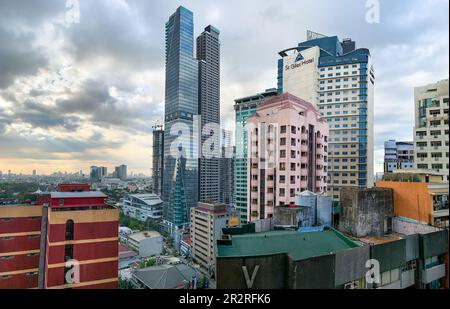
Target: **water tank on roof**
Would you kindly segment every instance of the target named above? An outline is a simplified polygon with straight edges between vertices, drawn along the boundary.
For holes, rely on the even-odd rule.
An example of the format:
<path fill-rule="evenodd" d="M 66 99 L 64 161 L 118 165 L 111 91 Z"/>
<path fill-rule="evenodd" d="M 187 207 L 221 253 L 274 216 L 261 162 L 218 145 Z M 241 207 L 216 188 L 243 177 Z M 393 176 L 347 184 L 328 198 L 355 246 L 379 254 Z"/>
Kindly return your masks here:
<path fill-rule="evenodd" d="M 314 193 L 310 191 L 304 191 L 296 196 L 296 206 L 301 207 L 305 207 L 314 208 L 316 204 L 316 199 L 317 195 Z"/>

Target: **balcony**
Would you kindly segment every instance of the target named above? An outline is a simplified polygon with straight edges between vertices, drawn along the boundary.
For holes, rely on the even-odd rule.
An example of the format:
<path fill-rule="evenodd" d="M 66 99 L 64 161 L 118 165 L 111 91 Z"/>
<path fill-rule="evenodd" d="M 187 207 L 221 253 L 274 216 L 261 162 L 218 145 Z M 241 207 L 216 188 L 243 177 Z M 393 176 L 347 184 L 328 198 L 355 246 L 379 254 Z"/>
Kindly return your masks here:
<path fill-rule="evenodd" d="M 445 277 L 445 264 L 443 264 L 424 270 L 422 270 L 422 283 L 424 284 L 428 284 L 432 282 Z"/>

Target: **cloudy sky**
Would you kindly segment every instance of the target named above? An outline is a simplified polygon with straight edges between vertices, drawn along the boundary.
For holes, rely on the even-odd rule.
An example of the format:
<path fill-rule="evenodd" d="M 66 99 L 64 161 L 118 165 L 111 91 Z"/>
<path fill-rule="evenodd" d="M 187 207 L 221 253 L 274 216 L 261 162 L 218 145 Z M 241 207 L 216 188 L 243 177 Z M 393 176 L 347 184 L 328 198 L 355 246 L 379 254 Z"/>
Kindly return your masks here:
<path fill-rule="evenodd" d="M 116 166 L 125 162 L 131 171 L 150 174 L 151 162 L 152 126 L 156 120 L 163 120 L 164 106 L 164 23 L 180 4 L 193 11 L 196 37 L 210 23 L 221 29 L 222 57 L 222 86 L 221 107 L 224 126 L 233 130 L 233 99 L 276 87 L 276 72 L 277 52 L 305 40 L 307 28 L 322 33 L 356 40 L 357 46 L 369 48 L 374 59 L 376 74 L 375 103 L 375 142 L 376 171 L 382 170 L 383 142 L 387 139 L 412 140 L 413 120 L 413 87 L 448 78 L 449 56 L 449 0 L 380 0 L 380 23 L 368 23 L 366 17 L 368 9 L 366 5 L 377 0 L 207 0 L 176 1 L 172 0 L 0 0 L 0 170 L 27 173 L 35 169 L 41 174 L 57 171 L 87 171 L 90 165 Z M 79 8 L 79 15 L 71 8 L 71 1 Z"/>

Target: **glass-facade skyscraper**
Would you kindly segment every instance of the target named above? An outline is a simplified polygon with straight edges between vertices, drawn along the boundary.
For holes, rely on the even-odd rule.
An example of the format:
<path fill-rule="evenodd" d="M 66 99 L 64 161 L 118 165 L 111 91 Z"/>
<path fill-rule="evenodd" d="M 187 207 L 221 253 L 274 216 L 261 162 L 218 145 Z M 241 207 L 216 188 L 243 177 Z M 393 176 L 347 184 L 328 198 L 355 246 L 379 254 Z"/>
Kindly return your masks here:
<path fill-rule="evenodd" d="M 187 213 L 191 207 L 195 207 L 198 201 L 198 175 L 199 171 L 198 150 L 198 122 L 196 118 L 198 114 L 198 62 L 194 57 L 194 36 L 193 13 L 184 7 L 179 7 L 166 24 L 165 36 L 166 50 L 165 122 L 164 141 L 164 171 L 163 178 L 164 226 L 168 232 L 172 233 L 178 229 L 183 228 L 188 222 Z M 184 197 L 180 199 L 180 191 Z M 178 186 L 183 186 L 182 191 Z"/>

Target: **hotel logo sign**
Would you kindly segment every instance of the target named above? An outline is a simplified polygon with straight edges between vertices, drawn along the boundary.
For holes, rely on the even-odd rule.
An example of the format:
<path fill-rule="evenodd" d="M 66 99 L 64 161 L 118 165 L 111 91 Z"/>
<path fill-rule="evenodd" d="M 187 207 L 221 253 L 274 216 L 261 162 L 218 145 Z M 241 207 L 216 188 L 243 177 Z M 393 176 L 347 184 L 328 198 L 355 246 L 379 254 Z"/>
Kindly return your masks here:
<path fill-rule="evenodd" d="M 286 65 L 285 68 L 286 71 L 296 69 L 312 63 L 314 63 L 315 58 L 313 57 L 309 59 L 305 59 L 303 55 L 300 53 L 298 53 L 293 64 L 289 65 Z"/>

